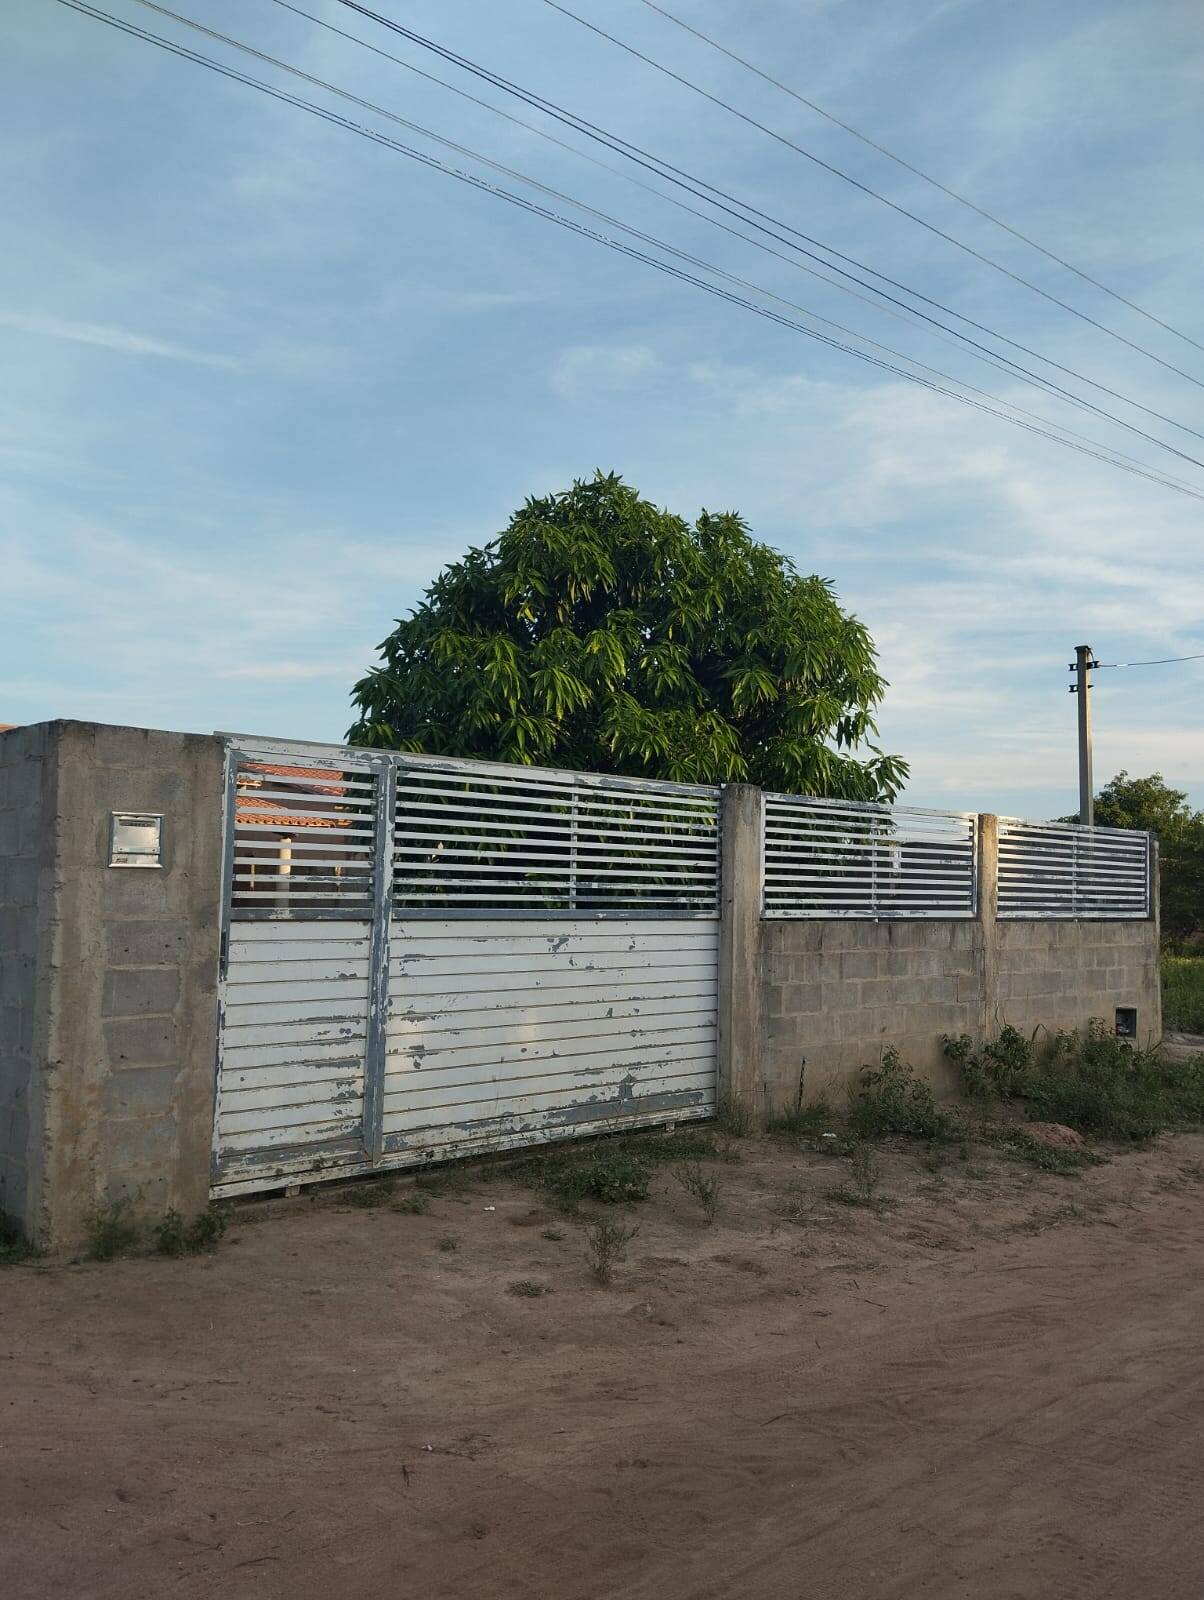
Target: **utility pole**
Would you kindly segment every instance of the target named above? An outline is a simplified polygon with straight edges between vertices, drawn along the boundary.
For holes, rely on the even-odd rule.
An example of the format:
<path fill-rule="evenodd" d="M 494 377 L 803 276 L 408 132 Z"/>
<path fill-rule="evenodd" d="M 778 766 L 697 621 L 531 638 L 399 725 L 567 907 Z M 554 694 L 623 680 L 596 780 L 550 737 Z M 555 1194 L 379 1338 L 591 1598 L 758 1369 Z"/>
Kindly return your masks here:
<path fill-rule="evenodd" d="M 1092 763 L 1092 735 L 1090 701 L 1091 682 L 1090 671 L 1097 665 L 1090 645 L 1076 646 L 1076 662 L 1068 669 L 1077 676 L 1069 691 L 1077 696 L 1079 783 L 1079 821 L 1081 826 L 1089 827 L 1093 825 L 1094 807 Z"/>

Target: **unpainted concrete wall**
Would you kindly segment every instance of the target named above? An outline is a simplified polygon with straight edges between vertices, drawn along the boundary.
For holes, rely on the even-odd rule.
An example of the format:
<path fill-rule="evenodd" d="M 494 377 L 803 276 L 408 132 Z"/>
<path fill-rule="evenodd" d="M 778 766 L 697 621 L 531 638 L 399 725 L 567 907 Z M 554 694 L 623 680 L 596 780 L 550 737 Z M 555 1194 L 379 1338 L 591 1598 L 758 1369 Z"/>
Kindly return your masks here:
<path fill-rule="evenodd" d="M 42 1189 L 43 1110 L 42 1077 L 46 1053 L 45 1029 L 49 970 L 49 931 L 53 898 L 54 862 L 52 821 L 54 808 L 55 750 L 49 727 L 45 725 L 13 729 L 0 735 L 0 1211 L 26 1227 L 40 1204 Z"/>
<path fill-rule="evenodd" d="M 41 1107 L 36 1176 L 17 1203 L 5 1202 L 31 1236 L 48 1247 L 70 1249 L 81 1243 L 94 1208 L 123 1198 L 142 1219 L 159 1218 L 170 1205 L 189 1215 L 207 1203 L 216 1042 L 223 749 L 217 738 L 72 722 L 58 722 L 0 735 L 0 752 L 6 756 L 12 740 L 41 742 L 43 778 L 40 819 L 28 824 L 43 862 L 37 905 L 39 957 L 31 1070 Z M 158 812 L 164 815 L 164 864 L 161 869 L 108 866 L 110 814 L 116 810 Z"/>
<path fill-rule="evenodd" d="M 1023 1031 L 1080 1029 L 1097 1017 L 1112 1027 L 1117 1007 L 1136 1007 L 1141 1039 L 1161 1038 L 1158 918 L 1138 921 L 1039 920 L 1001 921 L 997 918 L 997 818 L 986 814 L 979 819 L 979 904 L 977 917 L 953 920 L 761 919 L 760 857 L 750 842 L 761 826 L 757 792 L 740 785 L 724 808 L 724 862 L 740 862 L 741 876 L 725 888 L 724 914 L 740 932 L 721 971 L 720 1069 L 722 1086 L 757 1114 L 842 1089 L 892 1045 L 942 1093 L 956 1089 L 956 1073 L 942 1050 L 941 1036 L 967 1034 L 981 1041 L 1009 1022 Z"/>

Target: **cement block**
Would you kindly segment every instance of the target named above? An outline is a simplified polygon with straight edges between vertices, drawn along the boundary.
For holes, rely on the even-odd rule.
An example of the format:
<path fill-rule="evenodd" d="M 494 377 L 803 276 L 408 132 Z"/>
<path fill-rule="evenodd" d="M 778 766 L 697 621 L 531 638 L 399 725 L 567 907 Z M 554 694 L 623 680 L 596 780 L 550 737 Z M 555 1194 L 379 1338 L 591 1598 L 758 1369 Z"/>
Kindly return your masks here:
<path fill-rule="evenodd" d="M 119 1118 L 106 1118 L 99 1127 L 98 1152 L 101 1168 L 109 1173 L 135 1176 L 169 1167 L 178 1136 L 175 1116 L 169 1112 L 158 1116 Z"/>
<path fill-rule="evenodd" d="M 105 930 L 106 963 L 111 967 L 164 965 L 181 961 L 188 955 L 190 935 L 189 924 L 183 917 L 145 920 L 121 920 L 108 923 Z"/>
<path fill-rule="evenodd" d="M 173 1066 L 130 1069 L 113 1074 L 104 1081 L 103 1099 L 106 1115 L 116 1118 L 163 1116 L 171 1111 L 179 1069 Z"/>
<path fill-rule="evenodd" d="M 176 967 L 133 967 L 113 969 L 106 974 L 102 1004 L 102 1015 L 107 1018 L 173 1013 L 180 993 L 180 974 Z"/>
<path fill-rule="evenodd" d="M 103 1035 L 108 1063 L 116 1071 L 126 1067 L 165 1064 L 177 1059 L 177 1040 L 174 1019 L 169 1016 L 146 1016 L 131 1018 L 110 1018 L 103 1023 Z"/>

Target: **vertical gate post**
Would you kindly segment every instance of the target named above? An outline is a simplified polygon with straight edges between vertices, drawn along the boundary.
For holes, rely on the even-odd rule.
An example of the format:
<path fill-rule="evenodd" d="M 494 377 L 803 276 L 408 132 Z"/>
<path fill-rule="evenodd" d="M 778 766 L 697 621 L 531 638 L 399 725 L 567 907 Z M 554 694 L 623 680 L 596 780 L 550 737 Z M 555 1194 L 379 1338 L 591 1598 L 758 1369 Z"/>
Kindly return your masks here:
<path fill-rule="evenodd" d="M 718 1087 L 720 1096 L 739 1104 L 759 1120 L 764 1110 L 759 1089 L 762 1076 L 761 978 L 760 967 L 764 856 L 764 797 L 759 787 L 743 784 L 725 785 L 721 805 L 721 916 L 719 942 L 718 1029 Z"/>
<path fill-rule="evenodd" d="M 375 1164 L 383 1153 L 383 1103 L 389 999 L 390 948 L 393 901 L 393 846 L 397 785 L 397 760 L 386 757 L 377 770 L 374 816 L 373 902 L 369 957 L 369 1006 L 365 1058 L 363 1117 L 363 1137 L 365 1156 Z"/>
<path fill-rule="evenodd" d="M 977 819 L 978 844 L 977 851 L 977 906 L 978 936 L 982 965 L 982 1035 L 984 1039 L 996 1032 L 1003 1020 L 1000 1008 L 999 957 L 1000 928 L 998 919 L 999 819 L 996 814 L 980 814 Z"/>

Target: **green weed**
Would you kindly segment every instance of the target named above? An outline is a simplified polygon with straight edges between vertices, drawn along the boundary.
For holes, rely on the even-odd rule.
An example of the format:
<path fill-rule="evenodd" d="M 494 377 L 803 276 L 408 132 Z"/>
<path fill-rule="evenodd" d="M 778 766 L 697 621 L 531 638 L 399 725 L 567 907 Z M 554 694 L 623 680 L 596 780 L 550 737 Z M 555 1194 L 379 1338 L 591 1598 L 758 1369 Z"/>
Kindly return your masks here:
<path fill-rule="evenodd" d="M 533 1280 L 526 1279 L 513 1282 L 508 1286 L 508 1293 L 517 1297 L 526 1298 L 535 1298 L 544 1296 L 552 1292 L 550 1285 Z"/>
<path fill-rule="evenodd" d="M 429 1212 L 431 1204 L 430 1196 L 425 1192 L 418 1190 L 414 1190 L 393 1202 L 391 1208 L 394 1212 L 405 1215 L 424 1215 Z"/>
<path fill-rule="evenodd" d="M 833 1129 L 835 1118 L 831 1106 L 824 1095 L 814 1100 L 798 1104 L 772 1113 L 767 1120 L 767 1130 L 770 1134 L 781 1137 L 800 1138 L 817 1137 Z"/>
<path fill-rule="evenodd" d="M 888 1046 L 883 1051 L 880 1066 L 862 1068 L 858 1083 L 850 1087 L 848 1121 L 851 1132 L 860 1139 L 898 1135 L 948 1141 L 957 1135 L 960 1125 L 952 1114 L 937 1108 L 931 1086 L 920 1078 L 894 1047 Z"/>
<path fill-rule="evenodd" d="M 638 1225 L 627 1226 L 604 1217 L 595 1219 L 586 1228 L 586 1261 L 595 1280 L 601 1285 L 608 1285 L 612 1279 L 614 1267 L 625 1258 L 629 1245 L 639 1232 Z"/>
<path fill-rule="evenodd" d="M 140 1231 L 129 1215 L 131 1202 L 127 1197 L 95 1206 L 86 1221 L 85 1228 L 88 1257 L 98 1261 L 110 1260 L 134 1246 L 139 1241 Z"/>
<path fill-rule="evenodd" d="M 716 1128 L 722 1133 L 732 1138 L 741 1139 L 749 1137 L 753 1133 L 754 1123 L 752 1113 L 747 1105 L 730 1094 L 725 1094 L 719 1098 L 715 1121 Z"/>
<path fill-rule="evenodd" d="M 683 1162 L 676 1168 L 675 1176 L 681 1185 L 699 1204 L 707 1224 L 713 1224 L 717 1215 L 721 1186 L 718 1178 L 712 1174 L 707 1173 L 698 1161 Z"/>
<path fill-rule="evenodd" d="M 455 1236 L 448 1235 L 439 1239 L 438 1244 L 438 1248 L 441 1252 L 448 1253 L 458 1251 L 460 1244 L 460 1240 Z"/>
<path fill-rule="evenodd" d="M 361 1208 L 376 1208 L 385 1206 L 392 1198 L 394 1187 L 394 1179 L 384 1178 L 358 1183 L 348 1191 L 344 1197 L 348 1204 Z"/>
<path fill-rule="evenodd" d="M 226 1216 L 214 1207 L 208 1207 L 186 1224 L 179 1210 L 171 1207 L 152 1233 L 157 1250 L 163 1254 L 176 1257 L 188 1254 L 196 1254 L 215 1247 L 223 1236 L 226 1228 Z"/>

